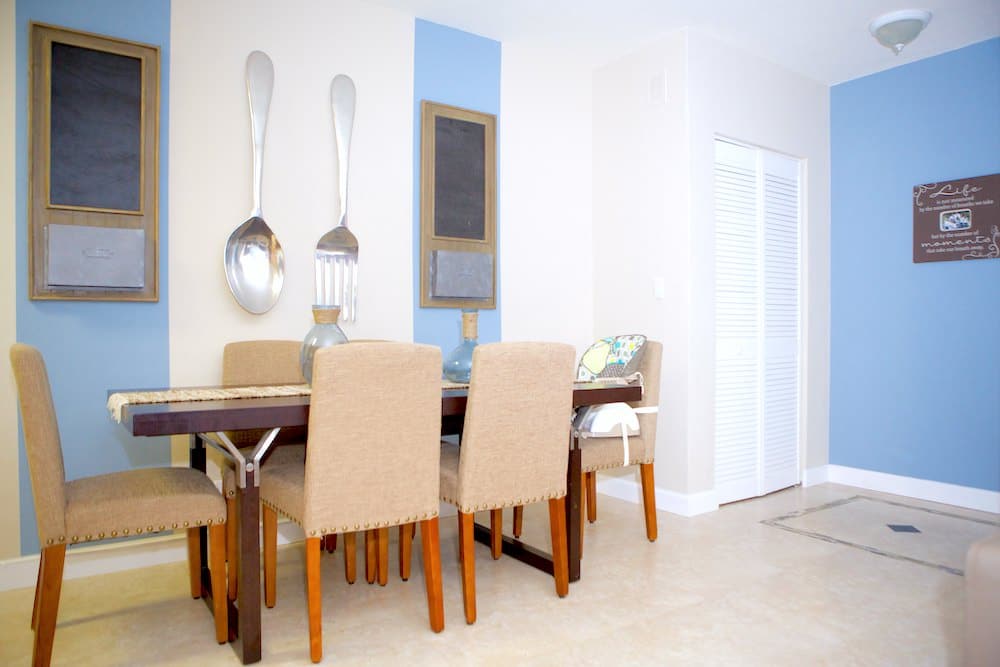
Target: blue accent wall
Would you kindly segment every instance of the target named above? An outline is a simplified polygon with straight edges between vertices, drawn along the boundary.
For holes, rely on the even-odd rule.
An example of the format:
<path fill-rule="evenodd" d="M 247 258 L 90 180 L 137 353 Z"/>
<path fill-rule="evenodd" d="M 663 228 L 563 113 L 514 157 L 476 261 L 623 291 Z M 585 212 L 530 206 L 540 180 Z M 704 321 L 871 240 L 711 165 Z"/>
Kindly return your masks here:
<path fill-rule="evenodd" d="M 413 236 L 413 275 L 414 341 L 441 346 L 445 355 L 461 342 L 461 317 L 458 309 L 420 308 L 420 153 L 421 101 L 426 100 L 497 115 L 498 153 L 497 158 L 499 163 L 499 138 L 502 128 L 499 122 L 500 92 L 501 44 L 496 41 L 441 25 L 418 19 L 415 24 L 414 69 Z M 478 325 L 479 343 L 500 341 L 500 319 L 501 297 L 499 286 L 500 270 L 499 242 L 502 226 L 498 204 L 497 217 L 497 279 L 496 310 L 479 310 Z"/>
<path fill-rule="evenodd" d="M 832 229 L 831 234 L 831 406 L 830 463 L 995 491 L 1000 490 L 1000 259 L 912 263 L 912 189 L 915 185 L 1000 172 L 1000 39 L 994 39 L 835 86 L 831 90 Z"/>
<path fill-rule="evenodd" d="M 167 439 L 134 439 L 110 419 L 104 405 L 108 388 L 169 386 L 167 221 L 170 0 L 16 0 L 16 134 L 17 340 L 39 347 L 45 357 L 59 421 L 67 479 L 137 467 L 168 464 L 171 455 Z M 160 91 L 159 203 L 159 303 L 39 301 L 28 300 L 27 213 L 28 171 L 28 81 L 29 25 L 33 21 L 160 46 L 161 54 Z M 22 554 L 35 553 L 39 548 L 31 489 L 22 435 L 20 445 L 20 510 Z"/>

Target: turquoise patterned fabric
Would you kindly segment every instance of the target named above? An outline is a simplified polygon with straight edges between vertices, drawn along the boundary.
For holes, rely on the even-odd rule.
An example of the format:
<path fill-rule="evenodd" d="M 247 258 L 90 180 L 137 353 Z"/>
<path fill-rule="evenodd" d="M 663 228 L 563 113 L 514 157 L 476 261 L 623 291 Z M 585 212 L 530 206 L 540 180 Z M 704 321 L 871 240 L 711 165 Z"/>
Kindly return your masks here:
<path fill-rule="evenodd" d="M 646 340 L 645 335 L 621 335 L 601 338 L 589 347 L 582 356 L 577 370 L 577 380 L 586 381 L 609 377 L 622 377 L 637 372 Z"/>

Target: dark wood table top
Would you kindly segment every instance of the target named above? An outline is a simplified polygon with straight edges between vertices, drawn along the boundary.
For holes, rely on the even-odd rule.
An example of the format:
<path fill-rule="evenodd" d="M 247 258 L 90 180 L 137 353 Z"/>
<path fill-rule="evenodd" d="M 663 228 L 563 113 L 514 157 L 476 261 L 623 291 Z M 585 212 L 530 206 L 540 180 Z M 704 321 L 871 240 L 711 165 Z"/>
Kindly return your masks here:
<path fill-rule="evenodd" d="M 263 398 L 247 398 L 200 401 L 176 401 L 164 403 L 130 404 L 123 408 L 122 425 L 131 434 L 137 436 L 160 436 L 275 427 L 303 427 L 308 425 L 310 396 L 300 396 Z M 633 402 L 641 399 L 642 389 L 640 385 L 610 385 L 602 383 L 576 383 L 572 400 L 575 407 L 613 402 Z M 467 389 L 443 389 L 442 394 L 442 417 L 453 417 L 464 414 L 467 398 Z"/>

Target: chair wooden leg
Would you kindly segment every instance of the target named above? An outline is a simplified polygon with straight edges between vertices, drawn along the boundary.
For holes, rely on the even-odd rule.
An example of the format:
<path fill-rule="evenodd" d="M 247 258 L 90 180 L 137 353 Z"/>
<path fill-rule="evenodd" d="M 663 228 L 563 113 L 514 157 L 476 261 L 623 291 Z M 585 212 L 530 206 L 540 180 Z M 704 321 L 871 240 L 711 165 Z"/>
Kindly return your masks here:
<path fill-rule="evenodd" d="M 227 589 L 229 600 L 236 600 L 238 591 L 238 564 L 239 550 L 237 544 L 237 526 L 239 519 L 236 508 L 235 497 L 226 497 L 227 518 L 226 529 L 226 552 L 228 573 Z"/>
<path fill-rule="evenodd" d="M 277 514 L 274 509 L 262 504 L 263 540 L 264 599 L 266 608 L 274 608 L 276 601 L 276 554 L 277 532 Z"/>
<path fill-rule="evenodd" d="M 408 580 L 410 576 L 412 555 L 412 543 L 415 527 L 414 523 L 400 525 L 398 531 L 399 573 L 400 578 L 404 581 Z"/>
<path fill-rule="evenodd" d="M 495 561 L 500 558 L 502 551 L 502 509 L 492 509 L 490 513 L 491 552 L 492 557 Z"/>
<path fill-rule="evenodd" d="M 465 513 L 458 511 L 459 527 L 459 537 L 461 573 L 465 616 L 468 625 L 476 622 L 475 565 L 474 548 L 474 513 Z"/>
<path fill-rule="evenodd" d="M 333 533 L 328 535 L 324 536 L 324 547 L 329 554 L 335 552 L 337 544 L 337 533 Z"/>
<path fill-rule="evenodd" d="M 43 549 L 44 570 L 40 573 L 39 590 L 39 600 L 34 641 L 32 662 L 33 666 L 49 666 L 51 659 L 62 580 L 65 557 L 66 545 L 60 544 Z"/>
<path fill-rule="evenodd" d="M 439 523 L 438 517 L 420 521 L 422 549 L 430 626 L 433 632 L 441 632 L 444 627 L 443 595 L 440 554 Z M 415 525 L 410 523 L 409 533 L 411 540 Z"/>
<path fill-rule="evenodd" d="M 568 593 L 568 562 L 566 521 L 565 510 L 565 497 L 549 500 L 550 528 L 552 545 L 553 573 L 557 595 L 564 598 Z"/>
<path fill-rule="evenodd" d="M 188 563 L 190 591 L 192 598 L 197 599 L 201 597 L 201 582 L 200 569 L 199 565 L 201 556 L 200 547 L 201 544 L 199 528 L 187 528 Z"/>
<path fill-rule="evenodd" d="M 597 518 L 596 487 L 596 472 L 592 471 L 585 473 L 585 482 L 587 513 L 587 518 L 590 523 L 594 523 Z"/>
<path fill-rule="evenodd" d="M 377 539 L 374 528 L 365 531 L 365 576 L 368 584 L 373 584 L 376 578 L 377 570 Z"/>
<path fill-rule="evenodd" d="M 389 542 L 389 531 L 388 527 L 381 527 L 376 530 L 377 548 L 378 546 L 377 557 L 377 568 L 378 582 L 380 586 L 385 586 L 388 580 L 389 562 L 389 556 L 388 552 Z"/>
<path fill-rule="evenodd" d="M 345 568 L 345 579 L 350 584 L 355 583 L 356 577 L 356 533 L 351 532 L 344 533 L 343 545 Z"/>
<path fill-rule="evenodd" d="M 40 599 L 40 590 L 45 558 L 45 550 L 43 549 L 40 554 L 39 563 L 36 579 L 36 583 L 31 622 L 31 629 L 35 631 L 37 623 L 38 608 Z"/>
<path fill-rule="evenodd" d="M 523 506 L 519 505 L 513 508 L 513 536 L 516 538 L 520 538 L 523 527 Z"/>
<path fill-rule="evenodd" d="M 653 463 L 640 464 L 640 472 L 647 539 L 653 543 L 657 538 L 657 524 L 655 500 L 655 489 L 653 469 Z"/>
<path fill-rule="evenodd" d="M 216 639 L 219 644 L 226 644 L 228 637 L 228 606 L 226 592 L 227 579 L 226 574 L 226 526 L 222 524 L 216 524 L 209 527 L 209 550 L 211 586 Z"/>
<path fill-rule="evenodd" d="M 579 555 L 582 560 L 584 548 L 585 521 L 584 519 L 588 509 L 588 500 L 586 492 L 587 485 L 586 478 L 587 473 L 581 473 L 581 486 L 579 514 Z"/>
<path fill-rule="evenodd" d="M 310 654 L 311 662 L 318 663 L 322 658 L 322 623 L 320 568 L 320 552 L 322 538 L 306 538 L 306 569 Z"/>

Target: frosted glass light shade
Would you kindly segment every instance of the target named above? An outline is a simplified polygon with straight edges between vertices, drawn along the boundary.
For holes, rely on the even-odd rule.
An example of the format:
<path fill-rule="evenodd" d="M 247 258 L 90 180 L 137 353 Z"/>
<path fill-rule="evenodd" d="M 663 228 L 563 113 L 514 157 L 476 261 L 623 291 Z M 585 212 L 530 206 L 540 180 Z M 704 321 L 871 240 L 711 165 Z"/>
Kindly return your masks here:
<path fill-rule="evenodd" d="M 929 11 L 921 10 L 900 10 L 885 14 L 872 21 L 869 27 L 871 33 L 879 43 L 890 48 L 897 56 L 905 46 L 914 40 L 927 25 L 931 19 L 932 15 Z"/>

